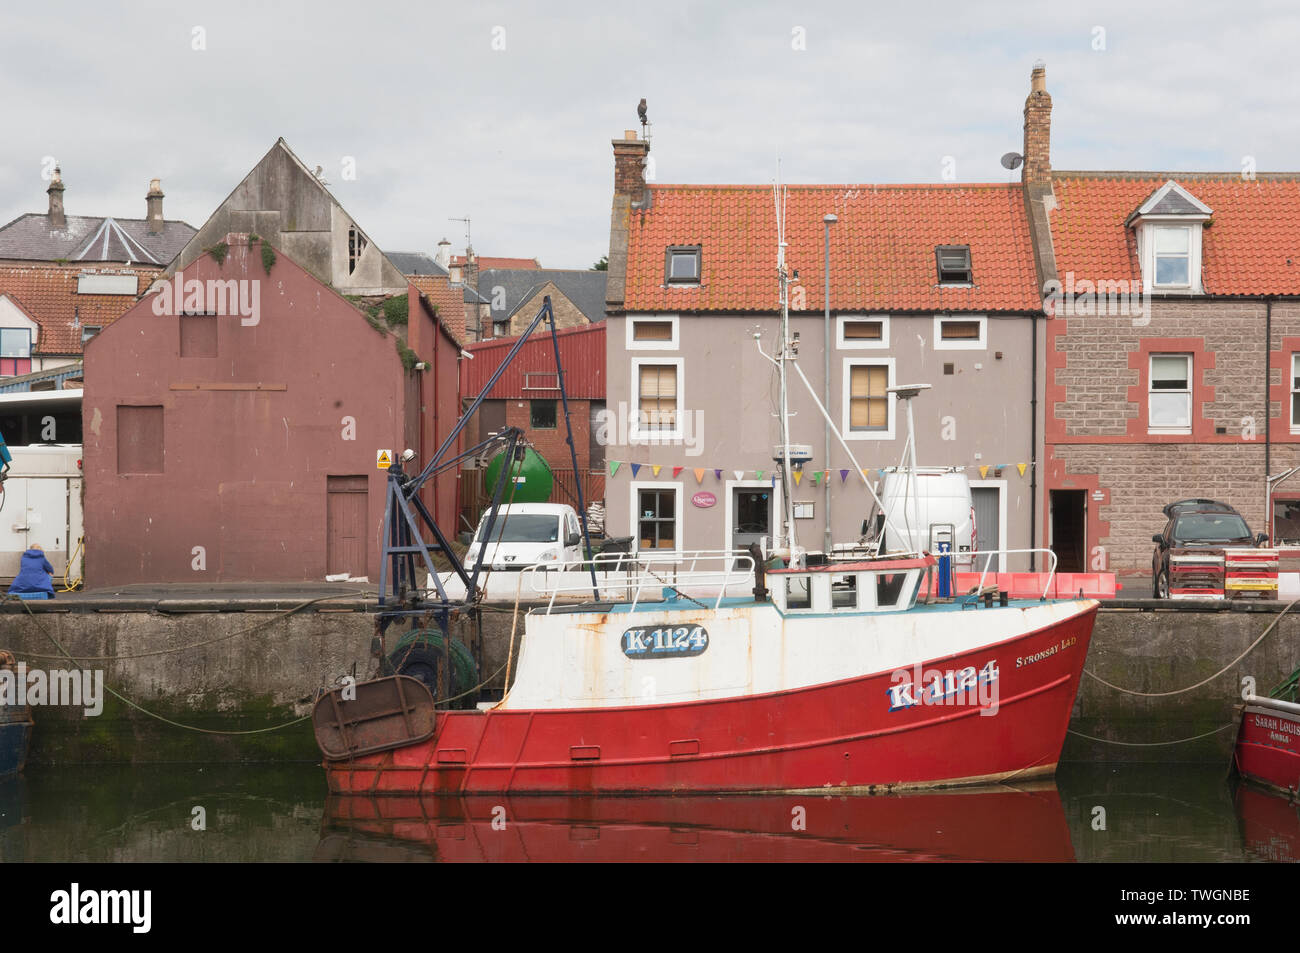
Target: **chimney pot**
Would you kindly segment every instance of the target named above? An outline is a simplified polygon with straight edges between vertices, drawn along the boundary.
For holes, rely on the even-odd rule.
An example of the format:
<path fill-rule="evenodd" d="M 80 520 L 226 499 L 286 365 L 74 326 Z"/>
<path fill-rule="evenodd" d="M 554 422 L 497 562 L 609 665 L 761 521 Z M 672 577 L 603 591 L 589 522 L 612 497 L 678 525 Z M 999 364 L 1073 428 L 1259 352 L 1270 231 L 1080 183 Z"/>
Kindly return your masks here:
<path fill-rule="evenodd" d="M 50 184 L 46 191 L 48 196 L 48 214 L 51 228 L 60 229 L 66 228 L 66 217 L 63 202 L 63 194 L 65 187 L 62 182 L 60 169 L 57 165 L 53 172 Z"/>

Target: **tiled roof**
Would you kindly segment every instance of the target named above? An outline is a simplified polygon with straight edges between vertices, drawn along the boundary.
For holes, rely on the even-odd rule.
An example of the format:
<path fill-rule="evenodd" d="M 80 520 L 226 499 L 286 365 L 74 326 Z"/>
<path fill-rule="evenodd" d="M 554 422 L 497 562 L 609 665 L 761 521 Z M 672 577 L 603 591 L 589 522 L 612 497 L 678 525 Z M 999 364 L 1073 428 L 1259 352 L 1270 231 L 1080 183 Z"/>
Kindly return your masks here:
<path fill-rule="evenodd" d="M 391 252 L 385 252 L 390 261 L 406 276 L 448 275 L 448 271 L 440 265 L 433 257 L 421 252 Z"/>
<path fill-rule="evenodd" d="M 116 219 L 109 217 L 67 216 L 65 229 L 52 228 L 47 214 L 30 213 L 18 217 L 0 230 L 0 259 L 53 262 L 60 259 L 79 262 L 135 262 L 158 265 L 166 265 L 196 232 L 194 228 L 181 221 L 164 221 L 162 233 L 150 234 L 147 219 Z"/>
<path fill-rule="evenodd" d="M 40 324 L 41 332 L 36 350 L 40 354 L 82 354 L 81 333 L 86 326 L 105 327 L 135 304 L 138 298 L 134 295 L 78 294 L 78 276 L 88 272 L 80 266 L 35 265 L 0 265 L 0 294 L 8 295 Z M 94 274 L 134 274 L 137 279 L 137 295 L 146 289 L 157 271 L 152 269 L 95 269 Z"/>
<path fill-rule="evenodd" d="M 423 275 L 412 275 L 407 278 L 437 309 L 438 317 L 461 347 L 467 342 L 466 322 L 466 312 L 462 291 L 459 285 L 452 285 L 447 276 Z"/>
<path fill-rule="evenodd" d="M 786 208 L 787 265 L 802 278 L 792 295 L 792 310 L 818 311 L 823 308 L 823 215 L 834 212 L 839 222 L 831 227 L 831 307 L 838 311 L 940 310 L 1035 311 L 1041 308 L 1028 226 L 1019 184 L 957 184 L 951 185 L 875 185 L 789 186 Z M 677 186 L 652 186 L 649 210 L 630 214 L 625 310 L 772 312 L 778 310 L 777 239 L 772 188 L 768 186 Z M 670 245 L 702 245 L 701 280 L 697 286 L 665 285 L 665 252 Z M 971 246 L 973 287 L 939 286 L 934 248 L 947 245 Z"/>
<path fill-rule="evenodd" d="M 1300 294 L 1300 178 L 1260 176 L 1249 181 L 1236 174 L 1140 173 L 1095 174 L 1069 172 L 1053 174 L 1056 209 L 1049 214 L 1057 270 L 1063 281 L 1071 271 L 1077 280 L 1140 279 L 1140 271 L 1133 230 L 1123 225 L 1132 212 L 1171 178 L 1214 212 L 1203 233 L 1202 284 L 1206 294 L 1235 295 Z"/>
<path fill-rule="evenodd" d="M 478 289 L 491 305 L 491 317 L 493 321 L 504 321 L 510 318 L 521 305 L 531 299 L 548 282 L 552 282 L 592 322 L 604 320 L 607 271 L 581 270 L 523 269 L 490 269 L 479 272 Z M 499 295 L 493 292 L 498 286 L 504 292 Z"/>
<path fill-rule="evenodd" d="M 477 256 L 477 264 L 480 270 L 489 269 L 540 269 L 540 263 L 534 258 L 518 258 Z M 450 260 L 452 264 L 463 266 L 466 262 L 466 255 L 452 255 Z"/>

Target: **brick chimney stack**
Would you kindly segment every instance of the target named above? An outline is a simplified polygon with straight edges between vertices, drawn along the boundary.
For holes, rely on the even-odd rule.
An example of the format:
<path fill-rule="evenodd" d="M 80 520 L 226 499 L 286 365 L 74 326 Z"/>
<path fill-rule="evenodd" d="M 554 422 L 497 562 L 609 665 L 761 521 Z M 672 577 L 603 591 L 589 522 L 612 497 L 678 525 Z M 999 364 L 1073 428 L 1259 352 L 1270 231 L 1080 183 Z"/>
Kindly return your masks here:
<path fill-rule="evenodd" d="M 1031 89 L 1024 108 L 1024 134 L 1022 183 L 1027 186 L 1049 186 L 1051 182 L 1050 137 L 1052 102 L 1045 85 L 1045 65 L 1040 61 L 1034 65 L 1031 75 Z"/>
<path fill-rule="evenodd" d="M 638 138 L 635 130 L 626 130 L 623 139 L 612 140 L 615 160 L 615 195 L 628 197 L 634 207 L 641 205 L 645 198 L 644 164 L 649 152 L 649 142 Z"/>
<path fill-rule="evenodd" d="M 478 260 L 472 246 L 467 246 L 463 276 L 463 280 L 466 286 L 477 290 L 479 269 L 478 264 Z"/>
<path fill-rule="evenodd" d="M 148 233 L 153 234 L 161 234 L 164 228 L 163 207 L 164 194 L 161 188 L 160 179 L 155 178 L 151 180 L 149 190 L 146 197 Z"/>
<path fill-rule="evenodd" d="M 622 313 L 624 304 L 630 219 L 633 211 L 643 211 L 647 208 L 649 195 L 645 180 L 645 164 L 650 148 L 649 141 L 638 139 L 635 130 L 626 130 L 622 139 L 612 140 L 615 163 L 614 189 L 606 286 L 606 313 Z"/>
<path fill-rule="evenodd" d="M 64 186 L 61 180 L 61 170 L 57 165 L 53 172 L 51 183 L 47 190 L 48 200 L 48 215 L 51 228 L 56 229 L 66 229 L 66 218 L 64 210 L 63 199 Z"/>

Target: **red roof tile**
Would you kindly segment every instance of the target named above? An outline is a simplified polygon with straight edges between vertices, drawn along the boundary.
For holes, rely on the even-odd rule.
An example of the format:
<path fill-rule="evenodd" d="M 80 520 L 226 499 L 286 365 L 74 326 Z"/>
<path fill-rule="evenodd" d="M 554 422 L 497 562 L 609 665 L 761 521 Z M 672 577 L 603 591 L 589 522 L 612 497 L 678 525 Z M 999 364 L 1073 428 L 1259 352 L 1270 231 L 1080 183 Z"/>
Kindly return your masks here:
<path fill-rule="evenodd" d="M 1148 197 L 1171 178 L 1214 211 L 1210 222 L 1203 232 L 1202 283 L 1206 294 L 1233 295 L 1300 294 L 1300 180 L 1293 178 L 1257 178 L 1251 182 L 1233 174 L 1205 175 L 1179 173 L 1119 175 L 1067 173 L 1054 175 L 1053 184 L 1057 207 L 1049 214 L 1057 268 L 1063 282 L 1067 273 L 1091 281 L 1141 278 L 1133 231 L 1123 223 Z"/>
<path fill-rule="evenodd" d="M 481 270 L 492 269 L 540 269 L 540 263 L 534 258 L 489 257 L 479 256 L 476 263 Z M 463 266 L 466 262 L 466 255 L 452 255 L 450 259 L 451 264 Z"/>
<path fill-rule="evenodd" d="M 1036 311 L 1041 308 L 1028 226 L 1019 184 L 956 184 L 952 185 L 876 185 L 790 186 L 786 208 L 787 265 L 801 276 L 802 309 L 798 290 L 792 292 L 792 310 L 819 311 L 823 308 L 823 215 L 834 212 L 840 221 L 831 227 L 831 307 L 838 311 L 940 310 Z M 763 186 L 676 186 L 652 186 L 650 210 L 631 213 L 625 307 L 627 311 L 776 311 L 779 303 L 776 270 L 777 239 L 772 188 Z M 946 244 L 971 246 L 974 287 L 939 286 L 934 247 Z M 665 285 L 665 249 L 671 245 L 702 245 L 701 281 L 698 286 Z"/>
<path fill-rule="evenodd" d="M 466 319 L 466 306 L 464 302 L 463 286 L 459 285 L 452 286 L 448 276 L 422 275 L 415 275 L 406 277 L 437 309 L 438 318 L 451 333 L 458 345 L 463 346 L 467 342 Z"/>
<path fill-rule="evenodd" d="M 137 278 L 137 295 L 146 289 L 160 270 L 122 267 L 88 269 L 82 266 L 32 265 L 0 265 L 0 294 L 6 294 L 19 303 L 42 326 L 35 354 L 81 355 L 82 351 L 82 330 L 88 325 L 103 328 L 126 312 L 138 299 L 132 295 L 78 294 L 78 276 L 84 274 L 134 274 Z"/>

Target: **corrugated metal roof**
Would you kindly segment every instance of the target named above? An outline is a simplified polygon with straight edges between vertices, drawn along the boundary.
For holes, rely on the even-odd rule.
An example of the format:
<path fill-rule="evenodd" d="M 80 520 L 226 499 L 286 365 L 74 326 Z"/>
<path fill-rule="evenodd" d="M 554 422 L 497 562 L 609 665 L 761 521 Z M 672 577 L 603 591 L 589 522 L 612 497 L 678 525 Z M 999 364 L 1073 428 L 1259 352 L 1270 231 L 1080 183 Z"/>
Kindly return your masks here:
<path fill-rule="evenodd" d="M 557 331 L 567 393 L 568 398 L 604 400 L 605 396 L 605 324 L 601 323 Z M 488 396 L 492 399 L 539 399 L 559 396 L 553 345 L 548 331 L 540 326 L 529 339 Z M 505 338 L 471 344 L 465 349 L 475 357 L 461 361 L 461 397 L 476 398 L 518 339 Z"/>

